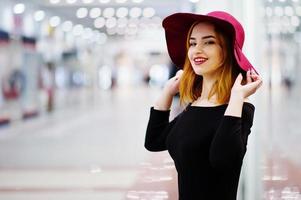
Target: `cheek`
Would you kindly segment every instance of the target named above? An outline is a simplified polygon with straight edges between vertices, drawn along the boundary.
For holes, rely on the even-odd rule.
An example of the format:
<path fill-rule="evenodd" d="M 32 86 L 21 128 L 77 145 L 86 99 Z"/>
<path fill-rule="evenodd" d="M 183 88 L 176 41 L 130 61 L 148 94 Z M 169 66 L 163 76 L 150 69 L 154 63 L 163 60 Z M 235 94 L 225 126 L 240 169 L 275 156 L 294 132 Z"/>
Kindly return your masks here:
<path fill-rule="evenodd" d="M 190 61 L 192 56 L 192 51 L 190 47 L 187 52 L 187 55 L 189 59 Z"/>
<path fill-rule="evenodd" d="M 223 53 L 221 49 L 216 49 L 211 53 L 215 55 L 216 59 L 216 60 L 221 61 L 223 60 Z"/>

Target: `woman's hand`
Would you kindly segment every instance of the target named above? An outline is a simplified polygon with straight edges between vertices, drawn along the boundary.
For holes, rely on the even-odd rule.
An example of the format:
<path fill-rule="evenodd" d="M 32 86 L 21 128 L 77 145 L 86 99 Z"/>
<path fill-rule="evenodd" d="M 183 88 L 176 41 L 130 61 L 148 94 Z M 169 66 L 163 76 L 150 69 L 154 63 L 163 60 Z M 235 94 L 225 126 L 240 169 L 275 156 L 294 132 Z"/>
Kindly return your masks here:
<path fill-rule="evenodd" d="M 183 71 L 184 70 L 178 70 L 175 76 L 169 79 L 166 83 L 164 87 L 164 93 L 173 97 L 175 95 L 179 92 L 179 85 L 180 81 Z"/>
<path fill-rule="evenodd" d="M 179 91 L 179 85 L 183 70 L 179 70 L 174 77 L 173 77 L 167 81 L 164 87 L 163 92 L 157 100 L 154 105 L 154 108 L 157 110 L 169 110 L 171 106 L 174 95 Z"/>
<path fill-rule="evenodd" d="M 244 102 L 246 98 L 255 93 L 257 89 L 261 86 L 262 82 L 262 80 L 260 76 L 253 71 L 247 71 L 247 83 L 244 85 L 241 84 L 243 78 L 241 74 L 239 74 L 235 81 L 235 82 L 231 90 L 231 94 L 228 106 L 225 112 L 225 115 L 230 116 L 242 117 L 242 110 L 243 102 Z"/>
<path fill-rule="evenodd" d="M 253 71 L 255 70 L 250 70 L 248 71 L 247 72 L 247 83 L 244 85 L 241 84 L 242 78 L 243 80 L 242 74 L 239 74 L 232 88 L 231 92 L 231 96 L 242 98 L 244 99 L 255 93 L 258 88 L 262 85 L 262 80 L 260 76 Z"/>

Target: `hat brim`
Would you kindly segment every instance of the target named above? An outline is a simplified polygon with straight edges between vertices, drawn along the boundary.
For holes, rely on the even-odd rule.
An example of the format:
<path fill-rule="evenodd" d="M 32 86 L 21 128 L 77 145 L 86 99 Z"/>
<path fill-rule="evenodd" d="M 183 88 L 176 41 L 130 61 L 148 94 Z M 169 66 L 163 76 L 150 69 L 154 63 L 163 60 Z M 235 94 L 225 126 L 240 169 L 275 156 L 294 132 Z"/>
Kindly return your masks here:
<path fill-rule="evenodd" d="M 258 75 L 258 72 L 256 70 L 249 61 L 240 48 L 236 45 L 234 47 L 234 53 L 237 63 L 241 68 L 242 69 L 245 71 L 251 70 L 253 69 Z"/>
<path fill-rule="evenodd" d="M 186 47 L 187 34 L 188 34 L 190 28 L 194 23 L 198 21 L 200 22 L 204 21 L 209 22 L 216 24 L 232 37 L 234 48 L 235 46 L 235 30 L 231 23 L 221 19 L 212 16 L 195 14 L 189 13 L 176 13 L 167 17 L 163 20 L 162 24 L 165 30 L 165 34 L 168 52 L 173 63 L 179 68 L 183 68 L 185 61 L 187 52 Z M 246 72 L 249 68 L 254 68 L 247 59 L 244 55 L 240 48 L 236 47 L 234 51 L 235 56 L 240 67 Z"/>

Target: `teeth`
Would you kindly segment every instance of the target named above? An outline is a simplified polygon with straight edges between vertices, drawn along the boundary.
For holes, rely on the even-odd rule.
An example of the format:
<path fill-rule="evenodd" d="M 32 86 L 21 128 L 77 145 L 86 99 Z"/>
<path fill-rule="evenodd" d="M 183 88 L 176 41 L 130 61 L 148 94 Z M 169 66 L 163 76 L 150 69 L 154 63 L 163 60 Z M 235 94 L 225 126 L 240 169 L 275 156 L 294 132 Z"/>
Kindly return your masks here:
<path fill-rule="evenodd" d="M 199 62 L 203 62 L 207 60 L 208 59 L 202 58 L 195 58 L 194 61 Z"/>

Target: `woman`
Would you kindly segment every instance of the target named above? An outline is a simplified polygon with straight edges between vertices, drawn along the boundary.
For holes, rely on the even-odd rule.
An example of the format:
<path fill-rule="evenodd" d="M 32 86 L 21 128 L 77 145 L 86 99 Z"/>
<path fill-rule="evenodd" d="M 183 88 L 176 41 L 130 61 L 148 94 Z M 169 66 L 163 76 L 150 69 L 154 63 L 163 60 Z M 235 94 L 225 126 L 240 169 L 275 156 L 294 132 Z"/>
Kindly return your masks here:
<path fill-rule="evenodd" d="M 173 63 L 184 70 L 179 70 L 176 75 L 167 82 L 161 95 L 151 109 L 145 140 L 145 148 L 151 151 L 159 151 L 168 150 L 173 159 L 178 173 L 179 195 L 179 200 L 216 200 L 236 200 L 237 189 L 243 158 L 245 154 L 248 136 L 253 123 L 254 105 L 248 102 L 248 97 L 254 93 L 262 84 L 261 78 L 242 52 L 244 37 L 243 27 L 234 17 L 225 12 L 216 11 L 205 15 L 201 15 L 186 13 L 176 13 L 164 19 L 163 25 L 165 29 L 168 51 Z M 171 106 L 173 97 L 178 91 L 180 95 L 180 102 L 189 105 L 176 118 L 169 122 L 169 110 Z"/>

